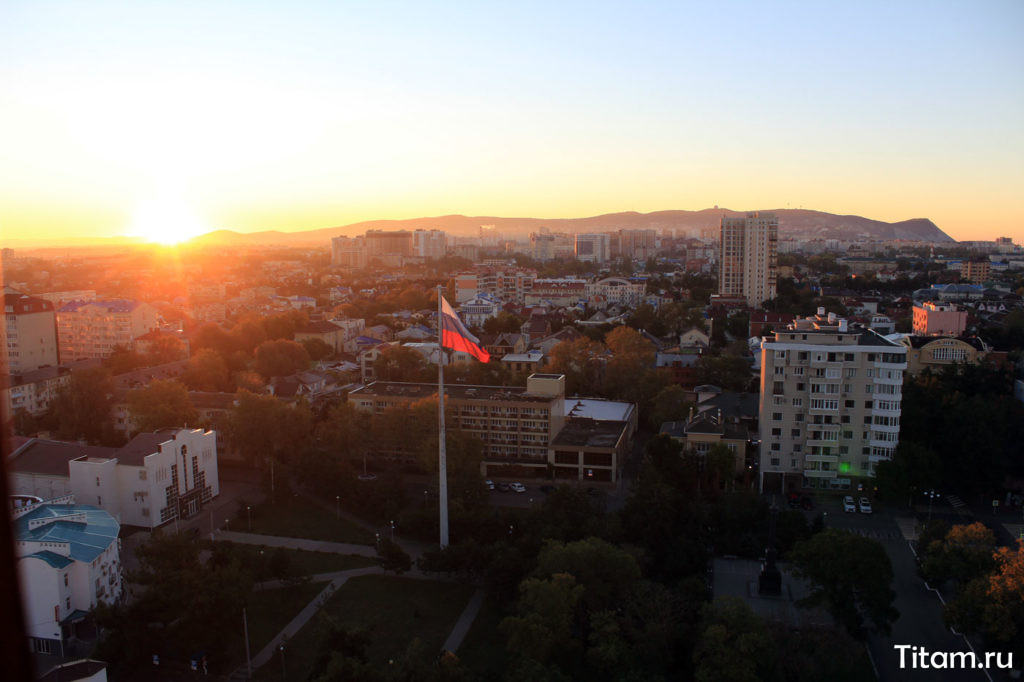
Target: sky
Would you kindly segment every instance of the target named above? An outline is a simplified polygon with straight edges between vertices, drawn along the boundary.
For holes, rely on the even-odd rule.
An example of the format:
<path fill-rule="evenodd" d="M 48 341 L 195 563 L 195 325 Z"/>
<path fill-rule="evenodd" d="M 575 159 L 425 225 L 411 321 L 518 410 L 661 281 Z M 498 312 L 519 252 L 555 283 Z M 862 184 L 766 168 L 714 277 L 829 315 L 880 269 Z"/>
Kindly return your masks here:
<path fill-rule="evenodd" d="M 72 1 L 5 0 L 0 6 L 0 241 L 139 235 L 168 241 L 213 229 L 297 231 L 368 220 L 454 214 L 559 218 L 618 212 L 721 207 L 742 210 L 800 207 L 890 221 L 927 217 L 956 239 L 1024 238 L 1024 2 L 1013 0 L 807 2 L 391 2 Z"/>

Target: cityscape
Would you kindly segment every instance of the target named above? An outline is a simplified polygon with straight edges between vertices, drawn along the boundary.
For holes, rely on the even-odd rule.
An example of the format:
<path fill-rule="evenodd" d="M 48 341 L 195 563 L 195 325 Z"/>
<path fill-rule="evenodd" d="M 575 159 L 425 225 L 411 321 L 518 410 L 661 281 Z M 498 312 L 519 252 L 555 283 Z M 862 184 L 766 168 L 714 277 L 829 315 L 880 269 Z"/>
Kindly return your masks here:
<path fill-rule="evenodd" d="M 635 681 L 1011 680 L 1024 668 L 1024 231 L 1019 122 L 1024 9 L 1013 2 L 938 3 L 922 16 L 908 8 L 787 6 L 774 13 L 747 1 L 716 9 L 645 3 L 634 8 L 414 6 L 135 5 L 109 1 L 92 7 L 14 2 L 13 22 L 0 22 L 6 91 L 0 93 L 0 245 L 6 353 L 0 379 L 5 507 L 3 652 L 11 679 L 54 681 L 302 680 L 312 682 Z M 964 50 L 936 49 L 926 65 L 917 52 L 954 39 Z M 715 38 L 709 28 L 732 19 L 739 23 Z M 919 108 L 943 92 L 947 106 Z"/>

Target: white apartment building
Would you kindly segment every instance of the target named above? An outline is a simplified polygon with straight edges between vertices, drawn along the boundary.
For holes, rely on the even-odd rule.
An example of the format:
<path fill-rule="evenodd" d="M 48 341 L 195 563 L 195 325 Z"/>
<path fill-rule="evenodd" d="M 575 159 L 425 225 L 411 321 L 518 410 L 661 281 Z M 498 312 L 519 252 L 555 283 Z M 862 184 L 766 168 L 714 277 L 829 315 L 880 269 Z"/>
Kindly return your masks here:
<path fill-rule="evenodd" d="M 15 550 L 29 644 L 33 652 L 56 655 L 62 654 L 64 641 L 71 635 L 75 624 L 100 603 L 110 603 L 120 598 L 123 585 L 120 557 L 119 524 L 109 513 L 95 506 L 75 504 L 71 497 L 14 510 Z"/>
<path fill-rule="evenodd" d="M 4 316 L 6 336 L 8 371 L 12 374 L 19 374 L 37 369 L 44 366 L 56 366 L 58 362 L 58 350 L 54 307 L 51 302 L 19 293 L 4 293 Z"/>
<path fill-rule="evenodd" d="M 610 235 L 606 233 L 586 233 L 575 235 L 575 258 L 580 261 L 598 263 L 603 263 L 610 259 Z"/>
<path fill-rule="evenodd" d="M 63 305 L 56 314 L 60 362 L 65 363 L 85 359 L 102 359 L 112 354 L 116 345 L 129 348 L 135 339 L 159 327 L 157 310 L 144 302 L 121 300 L 108 300 L 88 302 L 74 301 Z"/>
<path fill-rule="evenodd" d="M 586 289 L 591 305 L 597 308 L 604 308 L 610 305 L 616 305 L 634 308 L 643 302 L 646 289 L 646 284 L 642 282 L 635 283 L 623 278 L 611 277 L 587 284 Z"/>
<path fill-rule="evenodd" d="M 869 329 L 853 326 L 820 308 L 816 316 L 798 320 L 763 340 L 761 354 L 760 435 L 760 488 L 764 490 L 787 492 L 799 488 L 849 489 L 860 478 L 874 476 L 876 463 L 891 460 L 898 442 L 903 377 L 907 367 L 907 349 Z"/>
<path fill-rule="evenodd" d="M 501 302 L 490 296 L 485 294 L 480 294 L 472 299 L 461 304 L 459 308 L 459 312 L 460 316 L 467 326 L 471 327 L 482 328 L 486 321 L 497 316 L 501 310 Z"/>
<path fill-rule="evenodd" d="M 777 260 L 778 220 L 775 214 L 754 212 L 740 218 L 722 217 L 719 283 L 719 295 L 745 298 L 749 307 L 758 308 L 765 301 L 775 298 L 777 294 Z"/>

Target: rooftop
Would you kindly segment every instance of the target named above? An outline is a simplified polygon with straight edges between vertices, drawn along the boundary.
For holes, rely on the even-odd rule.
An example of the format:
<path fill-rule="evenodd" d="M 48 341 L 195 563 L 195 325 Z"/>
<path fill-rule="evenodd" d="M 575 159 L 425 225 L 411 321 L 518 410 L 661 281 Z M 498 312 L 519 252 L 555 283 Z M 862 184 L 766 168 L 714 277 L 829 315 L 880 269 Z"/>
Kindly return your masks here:
<path fill-rule="evenodd" d="M 17 541 L 65 543 L 70 544 L 70 558 L 80 561 L 90 562 L 107 549 L 117 538 L 120 526 L 109 513 L 98 507 L 89 505 L 61 504 L 53 505 L 44 503 L 13 521 Z M 30 528 L 33 521 L 50 521 L 47 523 Z M 79 520 L 84 516 L 84 522 Z"/>
<path fill-rule="evenodd" d="M 114 313 L 118 313 L 131 312 L 139 306 L 141 302 L 128 300 L 106 300 L 104 301 L 72 301 L 67 303 L 59 309 L 59 312 L 76 312 L 80 309 L 87 306 L 94 306 L 106 309 L 107 312 Z"/>
<path fill-rule="evenodd" d="M 478 385 L 445 384 L 445 397 L 462 400 L 502 400 L 550 402 L 555 396 L 546 396 L 527 393 L 525 387 L 486 386 Z M 377 396 L 386 397 L 391 396 L 415 399 L 427 398 L 437 395 L 437 383 L 394 382 L 377 381 L 349 393 L 351 398 L 370 397 Z M 542 377 L 557 377 L 562 375 L 538 375 Z"/>
<path fill-rule="evenodd" d="M 552 442 L 550 447 L 567 446 L 576 446 L 606 448 L 614 448 L 621 438 L 628 427 L 628 421 L 601 421 L 584 418 L 570 418 Z"/>
<path fill-rule="evenodd" d="M 576 417 L 587 418 L 599 421 L 628 421 L 635 408 L 634 403 L 588 398 L 578 398 L 574 397 L 565 399 L 564 409 L 565 417 Z"/>
<path fill-rule="evenodd" d="M 117 449 L 107 447 L 83 445 L 77 443 L 33 438 L 16 450 L 10 456 L 10 470 L 16 472 L 69 477 L 69 461 L 83 456 L 106 458 L 113 457 Z"/>

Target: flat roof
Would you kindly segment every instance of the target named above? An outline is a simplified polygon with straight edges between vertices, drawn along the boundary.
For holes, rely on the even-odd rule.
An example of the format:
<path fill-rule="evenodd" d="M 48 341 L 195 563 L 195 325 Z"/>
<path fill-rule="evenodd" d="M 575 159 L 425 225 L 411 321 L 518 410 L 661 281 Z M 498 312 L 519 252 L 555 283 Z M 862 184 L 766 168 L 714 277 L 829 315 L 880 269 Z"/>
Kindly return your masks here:
<path fill-rule="evenodd" d="M 582 418 L 574 418 L 567 421 L 564 427 L 551 442 L 551 447 L 564 446 L 576 446 L 614 448 L 628 427 L 628 421 L 600 421 Z"/>
<path fill-rule="evenodd" d="M 115 456 L 116 448 L 84 445 L 77 443 L 33 438 L 13 452 L 10 458 L 10 469 L 15 472 L 69 477 L 69 462 L 82 456 L 108 458 Z"/>
<path fill-rule="evenodd" d="M 573 398 L 566 398 L 564 413 L 566 417 L 576 417 L 587 418 L 602 421 L 628 421 L 634 409 L 633 403 L 590 398 Z"/>
<path fill-rule="evenodd" d="M 556 397 L 529 393 L 525 387 L 445 384 L 446 397 L 464 400 L 497 400 L 549 402 Z M 377 381 L 349 393 L 350 398 L 367 397 L 401 397 L 415 399 L 431 397 L 437 394 L 437 383 L 394 382 Z M 548 376 L 562 376 L 560 375 L 544 375 Z"/>

